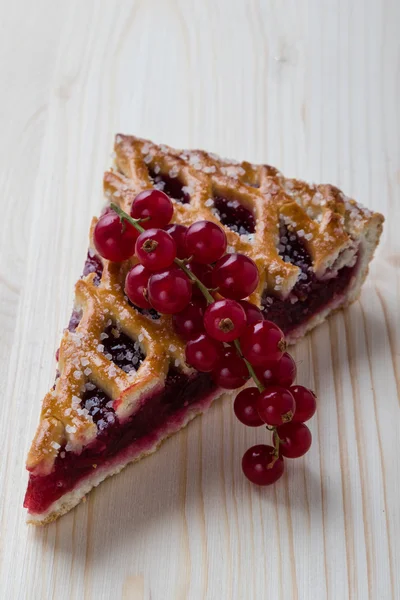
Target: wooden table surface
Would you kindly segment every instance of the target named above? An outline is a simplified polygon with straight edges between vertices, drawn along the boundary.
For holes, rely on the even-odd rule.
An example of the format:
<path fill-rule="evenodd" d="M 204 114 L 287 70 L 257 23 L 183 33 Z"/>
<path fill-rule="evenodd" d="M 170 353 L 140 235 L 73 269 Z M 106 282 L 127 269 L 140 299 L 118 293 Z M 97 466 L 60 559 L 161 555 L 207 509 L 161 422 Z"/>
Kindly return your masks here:
<path fill-rule="evenodd" d="M 90 0 L 1 0 L 0 70 L 1 192 L 0 251 L 0 345 L 2 393 L 0 425 L 0 599 L 88 599 L 217 600 L 246 599 L 400 599 L 399 318 L 400 217 L 400 1 L 394 0 Z M 250 431 L 234 419 L 230 401 L 222 401 L 165 444 L 158 453 L 101 485 L 75 510 L 48 528 L 27 528 L 22 503 L 27 479 L 23 463 L 38 419 L 41 399 L 54 378 L 54 353 L 72 306 L 73 286 L 84 260 L 90 218 L 102 208 L 102 173 L 109 164 L 115 132 L 132 133 L 180 147 L 202 147 L 229 156 L 274 164 L 288 175 L 335 184 L 360 201 L 386 215 L 384 235 L 360 300 L 309 335 L 294 350 L 299 366 L 299 381 L 317 389 L 320 411 L 310 424 L 315 439 L 309 455 L 288 465 L 287 473 L 278 486 L 260 490 L 248 484 L 241 474 L 240 459 L 245 449 L 265 436 L 263 431 Z"/>

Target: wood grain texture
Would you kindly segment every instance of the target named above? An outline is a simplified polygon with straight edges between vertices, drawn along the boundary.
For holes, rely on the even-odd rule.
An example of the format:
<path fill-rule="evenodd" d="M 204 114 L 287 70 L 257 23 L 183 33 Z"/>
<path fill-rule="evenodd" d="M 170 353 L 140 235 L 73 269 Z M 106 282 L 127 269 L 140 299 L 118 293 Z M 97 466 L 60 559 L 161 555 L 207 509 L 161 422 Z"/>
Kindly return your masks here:
<path fill-rule="evenodd" d="M 400 3 L 396 0 L 147 0 L 68 0 L 0 0 L 1 139 L 0 304 L 0 373 L 3 383 L 0 426 L 0 597 L 15 600 L 80 599 L 213 599 L 386 600 L 400 598 L 400 400 L 400 321 L 399 317 L 400 225 Z M 229 402 L 218 402 L 207 414 L 165 444 L 158 453 L 103 484 L 81 506 L 51 526 L 38 530 L 26 527 L 21 507 L 26 483 L 24 461 L 38 418 L 40 403 L 54 376 L 54 352 L 71 308 L 73 287 L 85 254 L 90 217 L 101 209 L 102 172 L 109 165 L 113 134 L 119 130 L 181 147 L 203 147 L 228 156 L 272 163 L 287 175 L 335 184 L 365 204 L 387 215 L 383 239 L 360 300 L 315 331 L 295 347 L 300 382 L 316 388 L 320 399 L 318 415 L 310 422 L 315 442 L 308 456 L 289 465 L 282 483 L 264 491 L 250 486 L 241 475 L 240 459 L 247 446 L 264 439 L 263 431 L 249 431 L 235 420 Z"/>

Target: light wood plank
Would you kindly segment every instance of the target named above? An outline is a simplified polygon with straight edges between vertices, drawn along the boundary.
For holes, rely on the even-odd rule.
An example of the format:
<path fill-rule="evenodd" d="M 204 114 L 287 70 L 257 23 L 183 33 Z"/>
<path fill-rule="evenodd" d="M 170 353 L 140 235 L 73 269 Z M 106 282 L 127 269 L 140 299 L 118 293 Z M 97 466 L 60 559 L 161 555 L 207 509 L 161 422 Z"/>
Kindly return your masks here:
<path fill-rule="evenodd" d="M 0 298 L 0 370 L 4 388 L 0 429 L 0 597 L 23 599 L 246 599 L 395 599 L 400 597 L 399 418 L 400 329 L 399 308 L 400 138 L 399 110 L 400 6 L 397 0 L 247 0 L 154 0 L 98 1 L 1 0 L 0 55 L 3 89 L 0 98 L 1 145 Z M 73 286 L 83 263 L 90 217 L 101 209 L 101 173 L 109 165 L 113 135 L 120 130 L 182 147 L 204 147 L 229 156 L 267 162 L 292 175 L 316 181 L 330 181 L 387 217 L 383 240 L 360 299 L 295 347 L 300 382 L 315 387 L 321 400 L 317 417 L 310 423 L 315 443 L 306 458 L 290 463 L 282 483 L 270 490 L 257 490 L 244 480 L 239 464 L 244 450 L 266 434 L 248 430 L 235 420 L 229 400 L 215 405 L 207 415 L 167 442 L 157 454 L 102 485 L 80 507 L 55 524 L 37 531 L 26 527 L 21 507 L 26 481 L 22 464 L 38 419 L 40 400 L 54 377 L 53 355 L 71 307 Z"/>

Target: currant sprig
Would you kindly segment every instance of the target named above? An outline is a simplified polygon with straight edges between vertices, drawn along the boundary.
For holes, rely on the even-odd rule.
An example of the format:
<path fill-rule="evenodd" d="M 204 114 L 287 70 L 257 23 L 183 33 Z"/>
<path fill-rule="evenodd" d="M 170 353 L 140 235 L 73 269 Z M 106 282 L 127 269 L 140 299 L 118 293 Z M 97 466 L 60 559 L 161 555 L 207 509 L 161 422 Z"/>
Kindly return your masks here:
<path fill-rule="evenodd" d="M 257 266 L 249 257 L 238 253 L 226 254 L 227 242 L 224 230 L 212 221 L 199 221 L 188 227 L 170 223 L 173 215 L 173 204 L 168 196 L 159 190 L 146 190 L 135 197 L 129 215 L 113 202 L 100 218 L 94 229 L 94 243 L 100 255 L 111 261 L 120 262 L 135 254 L 139 262 L 128 272 L 125 283 L 125 292 L 132 303 L 141 308 L 153 308 L 160 313 L 171 314 L 174 329 L 186 342 L 186 362 L 201 372 L 210 372 L 217 386 L 227 389 L 239 389 L 251 377 L 256 387 L 247 387 L 238 394 L 234 402 L 234 412 L 242 423 L 251 427 L 264 426 L 272 432 L 273 446 L 260 445 L 250 448 L 243 457 L 242 468 L 247 478 L 258 485 L 268 485 L 278 480 L 284 472 L 284 458 L 300 457 L 307 452 L 311 444 L 311 434 L 304 422 L 312 417 L 316 409 L 316 398 L 312 391 L 302 386 L 293 386 L 296 375 L 296 364 L 287 352 L 283 332 L 272 322 L 265 320 L 259 308 L 245 299 L 253 293 L 260 281 Z"/>

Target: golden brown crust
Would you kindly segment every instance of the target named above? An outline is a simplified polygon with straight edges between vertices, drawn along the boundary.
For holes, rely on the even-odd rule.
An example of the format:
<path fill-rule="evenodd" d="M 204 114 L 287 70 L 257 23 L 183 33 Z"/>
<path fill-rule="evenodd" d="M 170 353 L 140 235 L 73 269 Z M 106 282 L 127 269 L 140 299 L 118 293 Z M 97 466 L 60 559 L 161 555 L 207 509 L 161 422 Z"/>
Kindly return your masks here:
<path fill-rule="evenodd" d="M 177 178 L 190 198 L 190 203 L 174 202 L 174 221 L 187 225 L 199 219 L 210 220 L 222 225 L 212 200 L 217 195 L 238 200 L 253 213 L 255 220 L 255 234 L 241 235 L 222 224 L 228 239 L 228 250 L 242 252 L 254 259 L 260 271 L 260 284 L 250 299 L 259 305 L 264 291 L 286 298 L 296 284 L 300 271 L 298 267 L 283 259 L 278 250 L 280 222 L 302 239 L 313 261 L 313 268 L 318 278 L 333 276 L 337 270 L 353 262 L 357 253 L 361 253 L 360 265 L 346 295 L 298 327 L 291 335 L 289 341 L 293 342 L 325 319 L 330 312 L 356 298 L 365 277 L 382 228 L 383 218 L 344 196 L 337 188 L 329 185 L 309 185 L 301 181 L 286 178 L 273 167 L 234 162 L 203 151 L 188 151 L 176 150 L 131 136 L 117 135 L 115 143 L 116 169 L 108 171 L 104 177 L 105 195 L 129 212 L 133 198 L 139 191 L 155 186 L 150 173 Z M 95 285 L 93 273 L 76 283 L 75 307 L 83 312 L 75 333 L 65 331 L 60 348 L 59 368 L 60 374 L 55 386 L 44 398 L 40 423 L 28 456 L 27 468 L 36 475 L 49 474 L 61 447 L 78 452 L 96 437 L 97 429 L 89 413 L 80 407 L 80 398 L 88 382 L 92 382 L 111 396 L 118 418 L 122 421 L 136 412 L 143 394 L 162 388 L 170 364 L 183 371 L 190 372 L 184 360 L 184 344 L 174 333 L 169 316 L 162 316 L 159 321 L 153 321 L 140 314 L 127 303 L 123 290 L 124 278 L 134 259 L 118 265 L 103 259 L 103 273 L 99 287 Z M 101 333 L 112 322 L 141 344 L 146 356 L 136 374 L 127 374 L 106 358 L 101 348 Z M 61 500 L 61 515 L 72 507 Z"/>
<path fill-rule="evenodd" d="M 321 278 L 347 249 L 355 254 L 358 239 L 374 219 L 384 220 L 381 214 L 374 213 L 347 197 L 335 187 L 330 185 L 310 185 L 302 181 L 286 178 L 278 171 L 267 165 L 256 165 L 246 162 L 241 163 L 221 158 L 212 153 L 195 150 L 177 150 L 132 136 L 117 135 L 115 143 L 115 159 L 117 170 L 105 173 L 104 184 L 106 194 L 128 211 L 134 196 L 141 190 L 153 187 L 154 183 L 149 172 L 176 178 L 186 187 L 190 196 L 190 204 L 175 203 L 174 220 L 186 225 L 200 219 L 212 220 L 224 228 L 230 249 L 249 255 L 257 264 L 260 271 L 260 284 L 251 299 L 259 304 L 261 295 L 265 288 L 271 293 L 284 297 L 288 295 L 296 283 L 300 272 L 298 267 L 284 260 L 278 250 L 280 222 L 284 223 L 289 230 L 302 238 L 311 257 L 316 275 Z M 213 197 L 218 195 L 236 199 L 252 211 L 255 218 L 255 233 L 249 236 L 241 235 L 222 225 L 213 205 Z"/>

